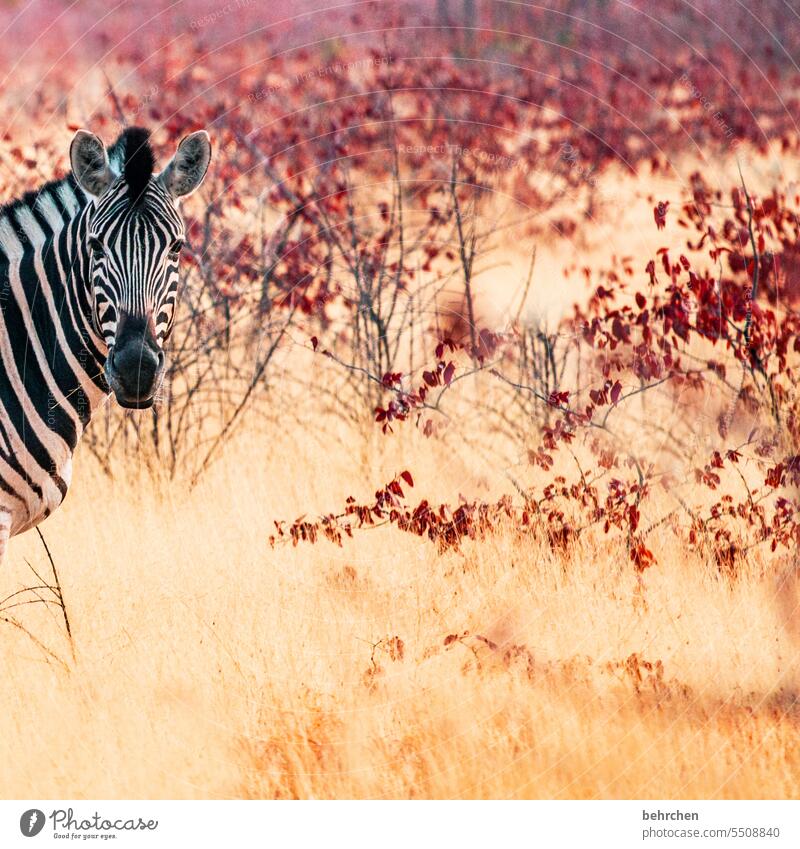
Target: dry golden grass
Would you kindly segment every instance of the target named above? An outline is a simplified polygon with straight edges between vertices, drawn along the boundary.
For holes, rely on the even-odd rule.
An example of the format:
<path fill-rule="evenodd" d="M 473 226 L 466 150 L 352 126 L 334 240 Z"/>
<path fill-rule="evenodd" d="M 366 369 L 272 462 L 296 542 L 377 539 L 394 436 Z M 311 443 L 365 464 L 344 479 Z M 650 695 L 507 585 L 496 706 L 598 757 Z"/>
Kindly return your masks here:
<path fill-rule="evenodd" d="M 110 482 L 81 451 L 67 504 L 43 526 L 62 578 L 78 655 L 70 673 L 51 661 L 23 634 L 2 623 L 0 705 L 0 794 L 4 797 L 304 797 L 405 797 L 664 798 L 795 797 L 800 783 L 800 754 L 796 745 L 800 712 L 793 704 L 795 651 L 778 614 L 774 593 L 785 562 L 758 550 L 734 584 L 679 545 L 666 525 L 649 536 L 659 563 L 638 582 L 619 540 L 586 537 L 564 554 L 507 529 L 441 556 L 431 544 L 388 527 L 364 531 L 341 549 L 329 545 L 269 548 L 271 520 L 338 508 L 349 492 L 363 499 L 402 468 L 414 468 L 417 497 L 455 501 L 459 492 L 498 495 L 502 475 L 465 449 L 447 455 L 409 426 L 387 440 L 373 427 L 354 433 L 337 424 L 352 450 L 252 422 L 197 488 L 157 483 L 135 470 Z M 35 532 L 13 540 L 2 578 L 3 595 L 32 582 L 25 559 L 41 570 L 47 563 Z M 19 619 L 61 657 L 70 658 L 62 630 L 39 604 L 16 609 Z M 495 643 L 496 649 L 472 637 L 444 647 L 445 636 L 467 630 Z M 317 431 L 336 436 L 332 420 Z"/>
<path fill-rule="evenodd" d="M 2 798 L 381 798 L 790 798 L 800 789 L 798 670 L 800 663 L 800 587 L 789 581 L 790 560 L 758 546 L 733 582 L 680 543 L 667 522 L 647 537 L 658 563 L 638 579 L 620 538 L 587 535 L 567 551 L 555 551 L 535 536 L 519 537 L 510 526 L 441 556 L 432 544 L 389 527 L 361 531 L 340 549 L 330 544 L 269 547 L 273 520 L 340 510 L 348 494 L 367 502 L 375 489 L 408 467 L 417 481 L 412 498 L 457 503 L 460 494 L 492 500 L 511 490 L 508 477 L 527 465 L 520 444 L 504 444 L 467 404 L 462 437 L 427 440 L 408 422 L 387 439 L 371 421 L 356 427 L 335 414 L 311 420 L 300 386 L 277 379 L 273 422 L 254 414 L 197 487 L 154 480 L 147 470 L 121 461 L 111 481 L 85 449 L 77 453 L 74 484 L 65 505 L 42 526 L 58 566 L 74 634 L 73 662 L 57 610 L 29 604 L 11 612 L 70 668 L 48 658 L 27 635 L 0 621 L 0 745 Z M 42 575 L 49 565 L 35 532 L 13 540 L 0 577 L 0 598 L 36 582 L 26 560 Z M 652 233 L 651 198 L 624 185 L 626 220 L 612 229 L 633 237 L 637 268 L 669 234 Z M 636 412 L 665 424 L 712 422 L 726 399 L 680 401 L 665 390 Z M 508 250 L 501 283 L 484 292 L 483 305 L 514 304 L 529 257 Z M 618 245 L 600 226 L 577 249 L 578 263 L 603 264 Z M 557 317 L 577 295 L 568 286 L 540 287 L 531 294 L 539 312 Z M 559 279 L 566 255 L 546 243 L 539 246 L 536 281 Z M 292 351 L 284 365 L 287 375 L 317 368 L 309 353 Z M 663 494 L 646 521 L 668 514 L 676 506 Z M 647 190 L 674 199 L 685 187 L 665 182 Z M 470 636 L 445 646 L 445 637 L 467 631 Z M 604 201 L 614 203 L 614 182 L 607 182 Z"/>

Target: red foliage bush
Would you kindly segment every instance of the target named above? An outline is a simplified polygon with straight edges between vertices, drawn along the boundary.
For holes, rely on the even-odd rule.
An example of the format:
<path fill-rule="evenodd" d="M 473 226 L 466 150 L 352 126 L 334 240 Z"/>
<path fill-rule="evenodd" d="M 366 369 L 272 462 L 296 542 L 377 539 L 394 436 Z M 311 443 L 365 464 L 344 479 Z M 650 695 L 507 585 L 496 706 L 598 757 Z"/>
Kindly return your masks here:
<path fill-rule="evenodd" d="M 189 214 L 185 306 L 173 337 L 172 399 L 149 420 L 125 418 L 91 433 L 87 443 L 104 461 L 119 432 L 150 440 L 162 466 L 201 475 L 250 405 L 267 396 L 273 356 L 295 327 L 346 374 L 359 404 L 392 439 L 393 428 L 417 426 L 434 439 L 448 398 L 471 381 L 492 379 L 518 417 L 511 427 L 538 478 L 517 496 L 449 505 L 405 504 L 403 473 L 363 504 L 351 499 L 338 514 L 277 524 L 275 540 L 342 542 L 354 529 L 386 522 L 450 550 L 502 523 L 564 548 L 590 529 L 619 535 L 638 571 L 654 563 L 647 536 L 668 517 L 642 522 L 655 489 L 667 490 L 667 474 L 616 425 L 655 389 L 719 399 L 718 444 L 707 457 L 690 456 L 698 489 L 714 494 L 733 482 L 745 496 L 676 506 L 684 521 L 669 524 L 693 544 L 708 547 L 725 570 L 754 545 L 789 548 L 798 541 L 797 505 L 784 490 L 797 485 L 800 436 L 797 200 L 780 187 L 764 198 L 750 197 L 744 185 L 718 189 L 696 173 L 684 204 L 654 199 L 653 222 L 659 233 L 675 220 L 686 232 L 685 244 L 666 244 L 640 269 L 624 256 L 611 269 L 583 269 L 593 293 L 553 333 L 516 322 L 501 332 L 480 318 L 474 290 L 475 263 L 492 247 L 481 235 L 481 212 L 493 197 L 506 195 L 531 214 L 528 233 L 545 223 L 571 237 L 582 219 L 556 208 L 567 192 L 585 187 L 594 198 L 597 181 L 612 164 L 639 175 L 669 173 L 673 155 L 696 147 L 710 155 L 744 145 L 752 152 L 797 152 L 800 75 L 791 59 L 800 49 L 800 29 L 785 26 L 785 6 L 775 0 L 759 3 L 759 28 L 747 8 L 710 0 L 660 3 L 656 21 L 648 4 L 560 1 L 543 4 L 380 3 L 298 14 L 292 5 L 237 4 L 234 10 L 200 2 L 174 7 L 148 1 L 120 8 L 108 21 L 100 4 L 81 4 L 78 15 L 54 6 L 52 16 L 6 9 L 5 73 L 26 76 L 12 103 L 1 143 L 9 197 L 39 183 L 45 161 L 64 173 L 68 133 L 85 122 L 110 141 L 126 123 L 152 125 L 156 143 L 172 148 L 175 138 L 202 125 L 211 129 L 216 149 L 214 169 Z M 759 423 L 749 439 L 734 445 L 735 418 L 745 412 Z M 8 46 L 35 42 L 37 60 L 22 68 Z M 580 474 L 572 482 L 554 471 L 560 455 L 574 457 Z M 453 292 L 462 307 L 447 319 L 438 307 Z M 593 468 L 583 468 L 573 453 L 578 445 L 593 457 Z M 217 432 L 209 438 L 210 409 L 216 412 Z M 497 409 L 480 409 L 508 428 Z M 643 421 L 642 434 L 654 432 L 658 421 Z M 764 480 L 755 489 L 743 466 Z M 98 26 L 82 26 L 95 7 Z M 581 381 L 564 365 L 579 363 Z"/>

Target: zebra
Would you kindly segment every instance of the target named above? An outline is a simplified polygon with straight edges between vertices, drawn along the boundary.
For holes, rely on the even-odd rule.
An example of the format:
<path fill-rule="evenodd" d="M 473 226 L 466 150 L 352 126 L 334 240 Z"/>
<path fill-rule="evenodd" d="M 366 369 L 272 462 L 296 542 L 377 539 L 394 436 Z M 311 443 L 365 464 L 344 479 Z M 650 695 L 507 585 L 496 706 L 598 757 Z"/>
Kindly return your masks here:
<path fill-rule="evenodd" d="M 197 189 L 204 179 L 211 157 L 210 136 L 203 130 L 184 136 L 169 164 L 157 175 L 148 131 L 139 127 L 125 128 L 110 148 L 88 130 L 77 130 L 70 147 L 71 174 L 47 184 L 0 208 L 0 563 L 10 537 L 34 527 L 62 504 L 71 480 L 73 453 L 95 410 L 112 395 L 123 408 L 144 409 L 152 405 L 165 371 L 164 344 L 171 332 L 179 281 L 179 258 L 186 236 L 179 202 Z"/>

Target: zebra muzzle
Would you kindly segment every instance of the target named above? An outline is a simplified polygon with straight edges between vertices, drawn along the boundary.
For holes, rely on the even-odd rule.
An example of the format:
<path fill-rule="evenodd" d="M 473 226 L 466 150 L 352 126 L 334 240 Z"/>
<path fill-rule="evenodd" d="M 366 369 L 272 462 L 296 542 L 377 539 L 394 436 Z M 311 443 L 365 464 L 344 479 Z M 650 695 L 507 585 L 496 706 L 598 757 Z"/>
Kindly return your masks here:
<path fill-rule="evenodd" d="M 106 379 L 120 406 L 130 409 L 145 409 L 152 406 L 155 393 L 162 380 L 165 357 L 160 349 L 144 337 L 128 339 L 122 347 L 110 347 L 106 362 Z"/>

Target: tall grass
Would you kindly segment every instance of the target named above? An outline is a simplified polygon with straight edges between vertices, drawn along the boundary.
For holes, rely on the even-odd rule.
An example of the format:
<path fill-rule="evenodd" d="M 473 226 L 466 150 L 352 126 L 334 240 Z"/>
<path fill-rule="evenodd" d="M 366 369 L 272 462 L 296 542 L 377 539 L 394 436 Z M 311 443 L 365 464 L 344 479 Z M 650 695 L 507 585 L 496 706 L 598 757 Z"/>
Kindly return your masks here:
<path fill-rule="evenodd" d="M 668 528 L 654 530 L 651 544 L 659 564 L 638 577 L 628 564 L 624 540 L 584 537 L 561 551 L 508 527 L 450 553 L 388 526 L 364 531 L 342 549 L 329 545 L 269 548 L 270 518 L 326 508 L 350 493 L 369 495 L 369 480 L 388 479 L 414 456 L 417 494 L 450 501 L 461 489 L 498 491 L 504 475 L 466 447 L 443 461 L 433 443 L 409 428 L 392 440 L 329 416 L 324 429 L 359 448 L 350 453 L 276 429 L 244 428 L 199 485 L 161 482 L 135 467 L 113 480 L 86 454 L 66 505 L 44 528 L 61 576 L 77 649 L 73 663 L 60 620 L 32 605 L 25 621 L 70 670 L 53 661 L 21 633 L 3 631 L 0 694 L 0 795 L 7 797 L 726 797 L 792 797 L 800 777 L 797 747 L 796 652 L 778 614 L 776 595 L 785 562 L 757 550 L 734 581 L 720 574 L 716 564 L 678 546 Z M 47 564 L 37 537 L 31 534 L 12 540 L 8 581 L 28 581 L 26 563 Z"/>

